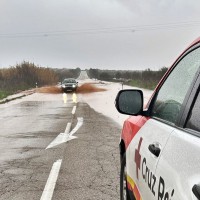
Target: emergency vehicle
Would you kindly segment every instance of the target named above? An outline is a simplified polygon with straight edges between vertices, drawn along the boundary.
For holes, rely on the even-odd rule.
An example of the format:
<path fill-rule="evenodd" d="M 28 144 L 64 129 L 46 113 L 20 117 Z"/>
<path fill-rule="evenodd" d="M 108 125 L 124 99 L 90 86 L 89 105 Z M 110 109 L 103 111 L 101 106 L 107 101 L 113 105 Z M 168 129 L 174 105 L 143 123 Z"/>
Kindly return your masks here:
<path fill-rule="evenodd" d="M 140 90 L 120 90 L 116 98 L 116 107 L 119 112 L 131 116 L 124 122 L 120 142 L 121 167 L 120 178 L 120 200 L 193 200 L 200 199 L 200 38 L 198 38 L 181 54 L 169 69 L 159 83 L 154 92 L 147 105 L 143 109 L 143 92 Z"/>

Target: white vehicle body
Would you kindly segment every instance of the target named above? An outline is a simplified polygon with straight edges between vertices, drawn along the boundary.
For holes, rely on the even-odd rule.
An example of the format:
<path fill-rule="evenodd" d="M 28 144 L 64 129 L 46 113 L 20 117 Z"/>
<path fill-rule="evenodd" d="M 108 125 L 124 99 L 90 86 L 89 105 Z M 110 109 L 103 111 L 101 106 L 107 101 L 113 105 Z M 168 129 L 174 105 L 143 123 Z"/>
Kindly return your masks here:
<path fill-rule="evenodd" d="M 120 91 L 116 99 L 116 106 L 119 112 L 126 114 L 133 115 L 126 120 L 123 127 L 120 144 L 120 151 L 122 164 L 120 178 L 120 196 L 121 200 L 195 200 L 200 199 L 200 37 L 183 52 L 168 71 L 158 85 L 145 110 L 142 109 L 142 96 L 141 91 L 133 90 L 124 90 Z"/>

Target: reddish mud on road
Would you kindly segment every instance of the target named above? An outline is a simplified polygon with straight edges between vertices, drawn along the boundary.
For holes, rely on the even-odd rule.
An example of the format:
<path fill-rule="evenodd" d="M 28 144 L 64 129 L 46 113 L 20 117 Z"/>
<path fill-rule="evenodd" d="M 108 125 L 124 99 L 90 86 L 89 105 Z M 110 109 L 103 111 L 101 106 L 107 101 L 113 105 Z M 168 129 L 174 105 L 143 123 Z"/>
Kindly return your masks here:
<path fill-rule="evenodd" d="M 82 93 L 80 94 L 89 93 L 98 92 L 105 91 L 107 90 L 103 88 L 99 88 L 90 83 L 85 83 L 83 84 L 77 88 L 76 93 Z M 62 93 L 62 89 L 56 86 L 48 86 L 44 87 L 38 88 L 37 87 L 36 92 L 40 93 L 44 93 L 57 94 Z"/>

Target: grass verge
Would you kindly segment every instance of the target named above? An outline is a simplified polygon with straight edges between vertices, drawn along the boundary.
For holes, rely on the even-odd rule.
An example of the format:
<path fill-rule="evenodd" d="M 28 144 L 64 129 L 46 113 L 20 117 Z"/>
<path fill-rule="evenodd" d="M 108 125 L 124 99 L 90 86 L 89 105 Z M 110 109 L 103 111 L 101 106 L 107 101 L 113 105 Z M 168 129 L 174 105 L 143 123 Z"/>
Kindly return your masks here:
<path fill-rule="evenodd" d="M 12 92 L 8 91 L 6 91 L 0 90 L 0 100 L 1 100 L 12 94 Z"/>
<path fill-rule="evenodd" d="M 124 84 L 131 86 L 142 88 L 152 90 L 154 90 L 158 83 L 156 82 L 150 81 L 146 82 L 148 81 L 135 80 L 131 80 L 127 82 Z"/>

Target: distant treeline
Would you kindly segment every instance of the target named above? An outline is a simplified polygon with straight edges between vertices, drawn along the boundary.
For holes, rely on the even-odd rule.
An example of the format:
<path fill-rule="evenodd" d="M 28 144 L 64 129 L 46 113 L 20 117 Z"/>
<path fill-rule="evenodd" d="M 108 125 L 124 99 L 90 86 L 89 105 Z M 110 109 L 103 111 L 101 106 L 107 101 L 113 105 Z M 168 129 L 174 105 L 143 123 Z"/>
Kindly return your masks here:
<path fill-rule="evenodd" d="M 162 68 L 156 71 L 154 70 L 147 69 L 143 71 L 120 70 L 104 70 L 94 69 L 90 68 L 88 71 L 88 74 L 90 78 L 93 78 L 106 81 L 112 81 L 123 82 L 126 84 L 133 86 L 145 88 L 150 89 L 154 89 L 157 84 L 162 77 L 164 75 L 168 68 L 166 67 L 162 67 Z"/>
<path fill-rule="evenodd" d="M 54 85 L 61 81 L 66 77 L 73 77 L 77 78 L 78 77 L 80 73 L 80 69 L 79 68 L 75 69 L 54 69 L 43 67 L 37 66 L 33 63 L 27 62 L 23 62 L 20 64 L 7 68 L 0 69 L 0 94 L 1 98 L 7 95 L 15 92 L 19 90 L 25 90 L 27 89 L 36 87 L 36 83 L 40 88 L 40 86 L 49 85 Z"/>
<path fill-rule="evenodd" d="M 0 99 L 8 95 L 20 90 L 24 90 L 36 87 L 36 83 L 38 87 L 49 85 L 54 85 L 66 78 L 77 78 L 81 72 L 81 68 L 71 69 L 67 69 L 63 68 L 63 69 L 58 68 L 54 69 L 45 67 L 38 66 L 33 63 L 23 61 L 21 64 L 7 68 L 0 69 Z M 93 78 L 106 81 L 111 81 L 124 82 L 124 84 L 128 84 L 133 86 L 154 89 L 157 84 L 168 68 L 164 67 L 159 70 L 155 71 L 149 69 L 142 71 L 120 70 L 106 70 L 94 69 L 90 68 L 87 72 L 90 78 Z"/>
<path fill-rule="evenodd" d="M 76 78 L 74 79 L 78 78 L 79 74 L 80 76 L 81 69 L 79 68 L 73 69 L 69 69 L 61 68 L 63 69 L 54 68 L 53 70 L 56 74 L 59 80 L 59 82 L 61 82 L 66 78 Z"/>

